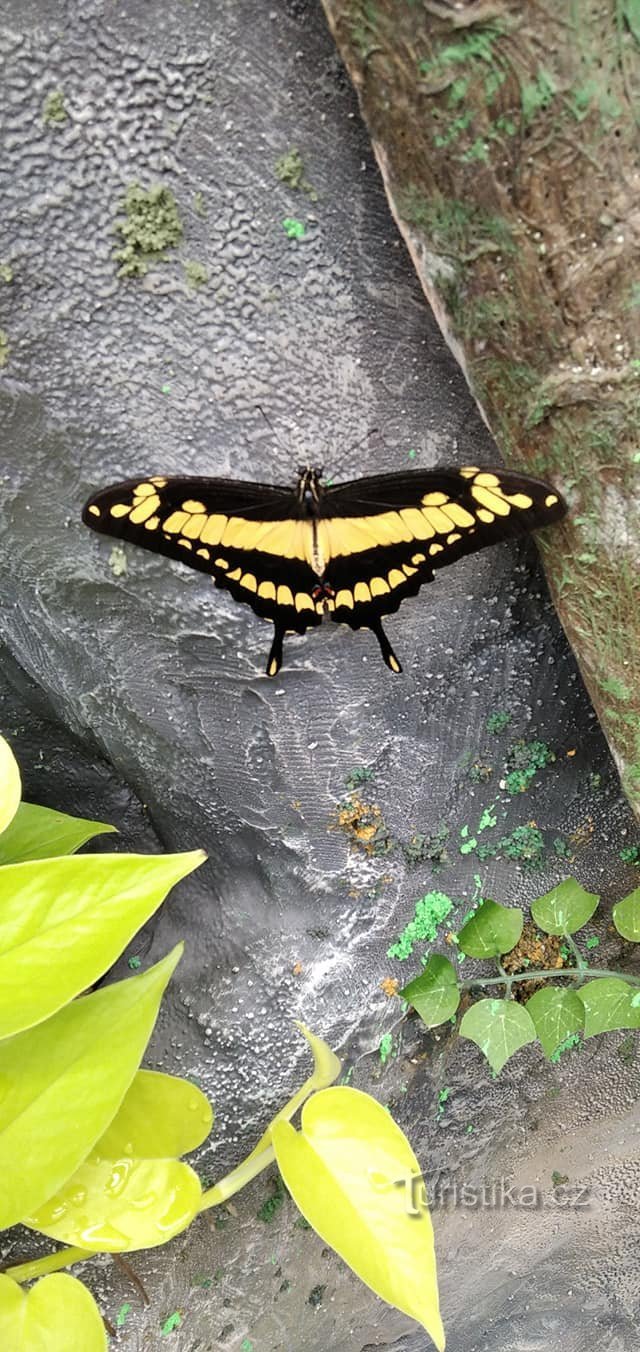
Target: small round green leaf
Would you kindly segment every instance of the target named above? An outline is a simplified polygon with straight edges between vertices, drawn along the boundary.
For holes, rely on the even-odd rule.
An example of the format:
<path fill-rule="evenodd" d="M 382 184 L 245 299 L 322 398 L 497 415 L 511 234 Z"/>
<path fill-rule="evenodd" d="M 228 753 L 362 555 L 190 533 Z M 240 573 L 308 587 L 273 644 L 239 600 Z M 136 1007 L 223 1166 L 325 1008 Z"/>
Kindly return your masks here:
<path fill-rule="evenodd" d="M 458 1008 L 460 997 L 456 973 L 450 961 L 443 956 L 432 955 L 421 974 L 402 989 L 399 993 L 417 1012 L 427 1027 L 434 1027 L 444 1022 L 453 1016 Z"/>
<path fill-rule="evenodd" d="M 96 1153 L 104 1157 L 134 1156 L 148 1159 L 155 1158 L 178 1157 L 196 1149 L 209 1135 L 213 1120 L 213 1112 L 207 1099 L 200 1089 L 185 1079 L 154 1071 L 138 1070 L 113 1120 L 94 1148 Z"/>
<path fill-rule="evenodd" d="M 460 1024 L 460 1035 L 474 1042 L 484 1054 L 495 1072 L 499 1073 L 508 1059 L 520 1048 L 536 1040 L 536 1030 L 533 1020 L 525 1007 L 511 1000 L 486 998 L 479 1001 L 466 1011 Z"/>
<path fill-rule="evenodd" d="M 599 903 L 599 897 L 586 891 L 574 878 L 568 878 L 546 894 L 534 901 L 531 908 L 532 917 L 536 925 L 546 933 L 553 935 L 572 934 L 584 926 L 594 913 Z"/>
<path fill-rule="evenodd" d="M 585 1018 L 584 1006 L 575 991 L 548 986 L 535 992 L 527 1002 L 526 1009 L 531 1016 L 539 1039 L 547 1057 L 551 1057 L 561 1043 L 570 1035 L 583 1029 Z"/>
<path fill-rule="evenodd" d="M 614 906 L 612 915 L 615 928 L 624 939 L 634 942 L 640 942 L 640 887 L 624 898 Z"/>
<path fill-rule="evenodd" d="M 108 1341 L 104 1324 L 96 1303 L 84 1284 L 69 1274 L 52 1274 L 39 1281 L 27 1293 L 7 1275 L 0 1275 L 0 1347 L 16 1352 L 70 1352 L 71 1347 L 85 1352 L 106 1352 Z"/>
<path fill-rule="evenodd" d="M 458 936 L 460 948 L 466 955 L 477 958 L 489 958 L 509 952 L 518 942 L 523 928 L 523 913 L 521 909 L 507 907 L 488 899 L 483 901 L 477 911 L 463 927 Z"/>
<path fill-rule="evenodd" d="M 592 980 L 577 992 L 585 1010 L 585 1019 L 584 1034 L 585 1038 L 606 1031 L 623 1028 L 640 1028 L 640 1005 L 634 1005 L 634 1000 L 638 994 L 638 988 L 630 985 L 619 977 L 606 977 Z"/>

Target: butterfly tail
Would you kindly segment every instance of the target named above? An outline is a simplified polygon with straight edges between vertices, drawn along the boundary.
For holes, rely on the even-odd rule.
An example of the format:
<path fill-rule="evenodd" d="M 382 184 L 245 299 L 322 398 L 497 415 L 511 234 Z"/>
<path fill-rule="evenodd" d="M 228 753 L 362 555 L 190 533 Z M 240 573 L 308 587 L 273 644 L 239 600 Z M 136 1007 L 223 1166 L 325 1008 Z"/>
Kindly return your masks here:
<path fill-rule="evenodd" d="M 398 674 L 402 672 L 402 667 L 379 620 L 370 626 L 378 641 L 381 650 L 382 656 L 386 664 L 394 673 Z"/>
<path fill-rule="evenodd" d="M 275 629 L 274 636 L 266 666 L 266 674 L 270 677 L 276 676 L 282 664 L 283 656 L 283 647 L 284 629 L 280 627 L 276 624 Z"/>

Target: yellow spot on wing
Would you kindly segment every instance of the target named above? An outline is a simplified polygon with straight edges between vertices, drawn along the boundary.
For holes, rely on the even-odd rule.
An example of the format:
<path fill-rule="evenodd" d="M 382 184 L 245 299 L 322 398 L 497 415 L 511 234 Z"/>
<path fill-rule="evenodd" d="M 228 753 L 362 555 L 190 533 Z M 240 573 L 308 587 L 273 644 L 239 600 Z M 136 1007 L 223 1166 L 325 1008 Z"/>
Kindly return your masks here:
<path fill-rule="evenodd" d="M 553 494 L 549 494 L 545 499 L 545 507 L 551 507 L 557 504 L 558 500 L 557 495 Z"/>
<path fill-rule="evenodd" d="M 202 529 L 207 519 L 203 514 L 198 515 L 193 515 L 186 521 L 183 532 L 186 537 L 194 540 L 200 538 Z"/>
<path fill-rule="evenodd" d="M 405 583 L 406 579 L 404 573 L 395 568 L 390 570 L 388 576 L 388 580 L 391 588 L 394 588 Z"/>
<path fill-rule="evenodd" d="M 215 566 L 225 571 L 229 566 L 228 561 L 220 556 L 215 559 Z"/>
<path fill-rule="evenodd" d="M 279 585 L 277 589 L 277 601 L 278 605 L 287 606 L 293 606 L 293 596 L 290 588 L 286 585 Z"/>
<path fill-rule="evenodd" d="M 486 524 L 490 524 L 494 522 L 495 516 L 493 512 L 489 511 L 485 508 L 479 508 L 477 514 L 479 520 Z"/>
<path fill-rule="evenodd" d="M 253 592 L 257 592 L 257 581 L 255 575 L 248 573 L 244 573 L 241 578 L 241 585 L 245 588 Z"/>
<path fill-rule="evenodd" d="M 417 569 L 407 564 L 403 564 L 403 570 L 407 577 L 414 575 L 417 571 Z"/>
<path fill-rule="evenodd" d="M 444 547 L 441 544 L 435 543 L 430 546 L 429 551 L 430 555 L 434 555 L 440 552 L 442 552 Z"/>
<path fill-rule="evenodd" d="M 163 528 L 165 532 L 178 534 L 181 533 L 188 519 L 188 515 L 182 511 L 174 511 L 164 522 Z"/>
<path fill-rule="evenodd" d="M 150 482 L 158 488 L 162 488 L 166 487 L 167 483 L 167 477 L 156 477 L 158 476 L 152 478 Z"/>
<path fill-rule="evenodd" d="M 239 566 L 238 568 L 227 574 L 229 580 L 235 581 L 240 579 L 242 570 Z"/>
<path fill-rule="evenodd" d="M 424 539 L 428 539 L 433 537 L 435 530 L 427 517 L 426 513 L 416 508 L 409 508 L 401 511 L 399 514 L 407 527 L 410 533 L 408 538 Z"/>
<path fill-rule="evenodd" d="M 367 583 L 360 581 L 356 583 L 354 590 L 354 598 L 356 603 L 366 603 L 371 601 L 371 593 Z"/>
<path fill-rule="evenodd" d="M 478 487 L 473 483 L 471 490 L 473 496 L 481 505 L 499 516 L 508 516 L 511 510 L 510 504 L 502 497 L 481 486 Z"/>
<path fill-rule="evenodd" d="M 446 494 L 440 491 L 428 493 L 422 497 L 422 504 L 425 506 L 442 506 L 449 501 Z"/>
<path fill-rule="evenodd" d="M 460 540 L 461 538 L 460 533 L 454 532 L 447 537 L 447 544 L 450 545 Z"/>
<path fill-rule="evenodd" d="M 228 519 L 225 515 L 213 514 L 207 517 L 206 522 L 202 528 L 200 535 L 201 542 L 205 544 L 219 544 Z"/>
<path fill-rule="evenodd" d="M 437 507 L 431 507 L 423 509 L 423 514 L 431 525 L 433 529 L 434 533 L 447 534 L 451 529 L 452 521 L 448 515 L 441 509 Z"/>
<path fill-rule="evenodd" d="M 188 500 L 182 503 L 182 509 L 191 514 L 204 514 L 206 511 L 205 505 L 198 501 Z"/>
<path fill-rule="evenodd" d="M 517 493 L 512 495 L 506 495 L 507 499 L 511 505 L 519 509 L 525 510 L 530 509 L 533 505 L 533 499 L 525 494 Z"/>
<path fill-rule="evenodd" d="M 139 524 L 145 521 L 150 517 L 155 514 L 160 504 L 160 498 L 156 493 L 152 493 L 152 495 L 142 499 L 138 504 L 134 506 L 130 514 L 130 519 L 133 524 Z"/>
<path fill-rule="evenodd" d="M 210 559 L 210 551 L 205 548 L 201 548 L 196 551 L 197 555 L 202 557 L 208 560 Z"/>
<path fill-rule="evenodd" d="M 128 515 L 131 509 L 129 504 L 117 503 L 110 508 L 110 514 L 115 518 L 122 518 Z"/>
<path fill-rule="evenodd" d="M 145 521 L 145 530 L 156 530 L 160 523 L 160 519 L 158 516 L 154 516 Z"/>
<path fill-rule="evenodd" d="M 192 544 L 188 539 L 180 538 L 177 542 L 179 545 L 190 551 L 192 550 Z"/>
<path fill-rule="evenodd" d="M 468 528 L 474 525 L 474 518 L 469 511 L 458 503 L 452 501 L 447 504 L 447 514 L 455 526 L 459 527 Z"/>
<path fill-rule="evenodd" d="M 478 472 L 475 481 L 475 485 L 481 486 L 487 488 L 500 488 L 500 482 L 499 478 L 496 474 L 487 472 Z"/>
<path fill-rule="evenodd" d="M 295 595 L 295 606 L 297 611 L 300 612 L 306 609 L 314 610 L 314 605 L 312 600 L 308 593 L 300 592 Z"/>
<path fill-rule="evenodd" d="M 135 497 L 144 498 L 155 494 L 155 488 L 153 484 L 154 483 L 144 482 L 135 487 L 134 494 Z"/>
<path fill-rule="evenodd" d="M 466 478 L 470 478 L 476 475 L 479 471 L 479 467 L 475 466 L 471 466 L 469 467 L 464 467 L 460 469 L 460 473 L 462 477 Z"/>
<path fill-rule="evenodd" d="M 388 659 L 389 665 L 394 672 L 399 673 L 401 669 L 399 664 L 394 654 L 390 652 Z"/>
<path fill-rule="evenodd" d="M 370 584 L 371 595 L 374 596 L 381 595 L 389 593 L 390 588 L 386 580 L 380 577 L 375 577 L 371 579 Z"/>
<path fill-rule="evenodd" d="M 275 600 L 276 596 L 276 589 L 274 583 L 269 580 L 261 582 L 258 588 L 258 595 L 264 599 Z"/>
<path fill-rule="evenodd" d="M 345 589 L 338 591 L 335 600 L 336 607 L 344 606 L 352 610 L 354 606 L 354 599 L 352 593 Z"/>
<path fill-rule="evenodd" d="M 88 510 L 92 515 L 100 517 L 100 509 L 95 505 L 90 505 Z"/>
<path fill-rule="evenodd" d="M 418 565 L 426 561 L 425 555 L 421 553 L 416 553 L 418 554 L 413 555 L 411 561 L 413 565 Z"/>

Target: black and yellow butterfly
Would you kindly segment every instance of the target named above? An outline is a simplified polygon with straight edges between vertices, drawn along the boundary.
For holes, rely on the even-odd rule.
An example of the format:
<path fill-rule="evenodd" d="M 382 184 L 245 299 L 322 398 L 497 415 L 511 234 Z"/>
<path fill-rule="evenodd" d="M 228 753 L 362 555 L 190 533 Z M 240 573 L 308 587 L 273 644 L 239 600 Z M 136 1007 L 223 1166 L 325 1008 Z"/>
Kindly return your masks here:
<path fill-rule="evenodd" d="M 325 613 L 354 629 L 370 628 L 377 637 L 385 663 L 396 673 L 402 669 L 382 628 L 381 617 L 396 611 L 404 599 L 433 579 L 434 570 L 489 545 L 558 521 L 567 509 L 558 492 L 542 481 L 498 468 L 467 467 L 393 473 L 326 486 L 319 468 L 300 468 L 294 488 L 204 477 L 154 477 L 121 482 L 98 493 L 86 503 L 82 520 L 93 529 L 138 544 L 212 575 L 215 582 L 275 626 L 266 672 L 273 677 L 282 664 L 284 633 L 319 625 Z"/>

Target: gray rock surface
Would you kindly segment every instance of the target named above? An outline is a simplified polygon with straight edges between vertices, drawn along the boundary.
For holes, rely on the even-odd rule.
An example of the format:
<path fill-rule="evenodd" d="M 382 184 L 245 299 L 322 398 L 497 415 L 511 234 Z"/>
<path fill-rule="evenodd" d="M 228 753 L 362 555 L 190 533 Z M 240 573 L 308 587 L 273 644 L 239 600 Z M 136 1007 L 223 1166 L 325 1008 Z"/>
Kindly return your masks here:
<path fill-rule="evenodd" d="M 188 943 L 150 1048 L 149 1064 L 198 1078 L 216 1107 L 216 1125 L 198 1166 L 212 1180 L 240 1158 L 307 1070 L 292 1020 L 301 1016 L 342 1054 L 356 1084 L 388 1102 L 411 1138 L 432 1187 L 442 1179 L 536 1181 L 549 1201 L 553 1168 L 588 1186 L 588 1208 L 442 1208 L 434 1213 L 449 1352 L 630 1351 L 637 1346 L 638 1064 L 617 1055 L 622 1035 L 597 1040 L 551 1067 L 527 1049 L 494 1081 L 474 1046 L 425 1036 L 380 989 L 385 976 L 405 980 L 420 967 L 385 956 L 422 894 L 435 887 L 455 899 L 454 925 L 478 890 L 504 901 L 528 901 L 570 870 L 605 897 L 601 952 L 618 953 L 606 927 L 607 905 L 635 883 L 618 850 L 636 838 L 611 762 L 545 591 L 533 545 L 503 546 L 446 572 L 388 624 L 406 673 L 394 679 L 381 664 L 373 637 L 330 626 L 287 643 L 286 669 L 275 683 L 261 675 L 271 630 L 186 568 L 128 549 L 124 573 L 110 546 L 81 527 L 79 509 L 91 489 L 137 472 L 212 473 L 288 481 L 300 459 L 319 457 L 337 478 L 406 466 L 493 459 L 495 452 L 430 316 L 392 224 L 350 90 L 315 4 L 133 0 L 126 4 L 5 0 L 0 7 L 3 80 L 4 207 L 0 256 L 14 271 L 0 298 L 11 351 L 2 380 L 0 713 L 22 762 L 31 799 L 118 824 L 121 848 L 206 848 L 210 863 L 178 889 L 132 949 L 150 963 L 182 935 Z M 151 1295 L 145 1311 L 124 1272 L 108 1259 L 85 1274 L 112 1322 L 124 1300 L 134 1305 L 115 1343 L 129 1352 L 165 1347 L 162 1322 L 177 1309 L 183 1322 L 167 1342 L 183 1352 L 354 1352 L 384 1346 L 423 1352 L 428 1340 L 359 1284 L 284 1202 L 270 1226 L 255 1217 L 273 1186 L 263 1177 L 218 1222 L 206 1215 L 170 1247 L 131 1259 Z M 114 225 L 127 184 L 165 182 L 176 195 L 185 231 L 181 245 L 139 280 L 116 277 Z M 535 820 L 546 836 L 543 866 L 533 875 L 513 860 L 460 852 L 494 802 L 501 834 Z M 349 774 L 364 766 L 374 773 L 359 795 L 380 808 L 394 847 L 384 856 L 363 854 L 337 825 Z M 511 796 L 498 786 L 508 747 L 519 738 L 544 740 L 557 756 L 527 794 Z M 445 825 L 451 832 L 445 869 L 409 863 L 399 844 Z M 278 181 L 274 163 L 294 145 L 300 148 L 317 203 Z M 192 290 L 182 265 L 191 259 L 207 267 L 209 283 Z M 66 120 L 42 121 L 47 96 L 63 92 Z M 512 722 L 499 737 L 486 732 L 487 716 L 507 710 Z M 394 1055 L 383 1067 L 377 1049 L 384 1032 L 394 1032 Z M 6 1248 L 13 1258 L 34 1241 L 17 1231 Z M 282 221 L 302 219 L 307 237 L 288 239 Z M 556 838 L 576 860 L 568 864 L 553 851 Z"/>

